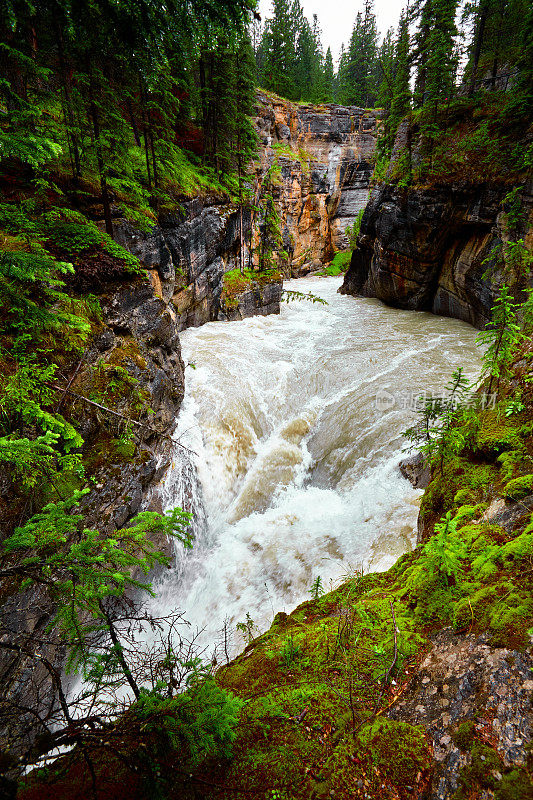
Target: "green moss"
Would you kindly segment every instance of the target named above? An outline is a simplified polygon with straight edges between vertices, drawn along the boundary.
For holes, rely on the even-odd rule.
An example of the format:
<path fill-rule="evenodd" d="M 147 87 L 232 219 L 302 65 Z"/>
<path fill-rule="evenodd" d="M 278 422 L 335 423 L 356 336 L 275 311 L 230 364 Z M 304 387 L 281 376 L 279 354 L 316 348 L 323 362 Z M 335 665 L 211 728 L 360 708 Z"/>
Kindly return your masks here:
<path fill-rule="evenodd" d="M 336 253 L 332 261 L 321 270 L 318 274 L 324 276 L 334 277 L 343 274 L 348 268 L 350 264 L 352 254 L 352 250 L 347 250 Z"/>
<path fill-rule="evenodd" d="M 460 488 L 456 493 L 453 499 L 454 506 L 461 506 L 471 499 L 471 493 L 470 489 L 466 488 Z"/>
<path fill-rule="evenodd" d="M 363 749 L 370 754 L 373 762 L 381 773 L 385 775 L 395 786 L 405 788 L 406 784 L 416 785 L 417 779 L 417 774 L 430 766 L 429 747 L 421 727 L 394 721 L 380 717 L 362 728 L 358 734 L 358 739 Z"/>
<path fill-rule="evenodd" d="M 474 743 L 475 731 L 475 725 L 473 721 L 469 720 L 467 722 L 461 723 L 452 735 L 452 738 L 455 744 L 463 751 L 470 751 Z"/>
<path fill-rule="evenodd" d="M 456 516 L 466 523 L 473 520 L 478 517 L 482 514 L 485 508 L 485 504 L 477 504 L 475 505 L 462 505 L 458 508 L 456 512 Z"/>
<path fill-rule="evenodd" d="M 502 478 L 506 480 L 512 479 L 528 457 L 527 451 L 523 448 L 522 449 L 507 451 L 498 456 L 497 461 L 501 466 L 502 474 Z"/>
<path fill-rule="evenodd" d="M 459 780 L 459 791 L 466 793 L 470 792 L 475 786 L 487 789 L 493 789 L 496 784 L 496 780 L 491 771 L 502 769 L 502 760 L 495 750 L 481 743 L 475 742 L 471 749 L 471 761 L 461 770 Z M 458 800 L 461 795 L 456 795 Z"/>
<path fill-rule="evenodd" d="M 506 500 L 513 501 L 518 501 L 531 494 L 533 487 L 533 475 L 531 474 L 510 480 L 504 487 L 504 493 Z"/>
<path fill-rule="evenodd" d="M 522 444 L 516 427 L 503 415 L 501 410 L 497 408 L 493 410 L 487 411 L 480 415 L 480 426 L 476 438 L 476 449 L 487 456 L 496 456 L 504 452 L 520 448 Z"/>
<path fill-rule="evenodd" d="M 282 278 L 281 274 L 271 269 L 259 271 L 246 269 L 242 271 L 237 268 L 224 273 L 223 290 L 221 298 L 225 306 L 229 309 L 238 307 L 239 301 L 239 297 L 246 291 L 255 288 L 260 288 L 270 283 L 280 281 Z"/>
<path fill-rule="evenodd" d="M 479 505 L 479 501 L 489 496 L 491 488 L 498 482 L 498 469 L 492 464 L 478 463 L 474 464 L 465 458 L 455 457 L 445 468 L 444 472 L 434 475 L 422 498 L 421 505 L 421 517 L 430 519 L 442 516 L 451 508 L 463 505 L 465 500 L 469 501 L 470 506 Z"/>
<path fill-rule="evenodd" d="M 503 775 L 501 780 L 497 785 L 495 791 L 495 800 L 532 800 L 533 796 L 533 783 L 530 777 L 524 769 L 513 769 Z"/>

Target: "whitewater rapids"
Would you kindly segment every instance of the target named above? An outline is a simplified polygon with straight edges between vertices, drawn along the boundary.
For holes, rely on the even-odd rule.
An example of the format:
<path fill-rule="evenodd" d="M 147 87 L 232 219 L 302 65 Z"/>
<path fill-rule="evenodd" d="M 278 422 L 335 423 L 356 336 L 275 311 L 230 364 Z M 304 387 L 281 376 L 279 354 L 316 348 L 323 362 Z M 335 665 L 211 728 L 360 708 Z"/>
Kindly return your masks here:
<path fill-rule="evenodd" d="M 182 353 L 186 367 L 186 395 L 174 435 L 196 455 L 176 451 L 173 465 L 159 489 L 167 509 L 178 504 L 194 513 L 195 546 L 188 554 L 177 548 L 175 567 L 159 580 L 151 611 L 157 615 L 179 609 L 193 626 L 203 630 L 202 639 L 209 647 L 220 646 L 225 625 L 232 653 L 244 644 L 236 625 L 249 615 L 255 625 L 254 634 L 267 628 L 277 611 L 288 611 L 307 598 L 313 582 L 319 575 L 326 591 L 356 571 L 383 570 L 415 545 L 419 495 L 401 475 L 397 467 L 407 443 L 401 433 L 415 420 L 414 399 L 423 392 L 441 392 L 459 365 L 473 378 L 479 372 L 480 354 L 475 344 L 476 331 L 465 323 L 420 312 L 398 311 L 373 300 L 338 295 L 341 278 L 310 278 L 286 283 L 286 288 L 320 295 L 329 305 L 297 301 L 282 305 L 282 314 L 233 322 L 213 322 L 181 333 Z"/>

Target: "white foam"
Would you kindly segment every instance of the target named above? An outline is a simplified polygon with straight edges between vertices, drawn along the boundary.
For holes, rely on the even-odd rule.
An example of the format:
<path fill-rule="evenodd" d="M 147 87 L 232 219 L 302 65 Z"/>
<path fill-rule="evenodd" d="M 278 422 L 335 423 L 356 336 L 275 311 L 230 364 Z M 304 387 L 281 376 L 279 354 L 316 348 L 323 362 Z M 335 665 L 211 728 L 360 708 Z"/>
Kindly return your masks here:
<path fill-rule="evenodd" d="M 305 598 L 317 574 L 329 588 L 357 567 L 385 569 L 415 541 L 418 493 L 400 476 L 398 465 L 403 444 L 401 433 L 412 421 L 414 415 L 399 402 L 405 394 L 443 388 L 455 366 L 462 364 L 473 376 L 479 368 L 479 356 L 474 345 L 476 332 L 464 323 L 415 312 L 394 311 L 375 301 L 337 295 L 339 278 L 292 281 L 287 287 L 319 294 L 328 300 L 329 306 L 299 302 L 284 305 L 279 316 L 259 317 L 232 323 L 212 323 L 182 333 L 183 360 L 197 365 L 186 373 L 187 391 L 175 434 L 197 454 L 193 463 L 182 454 L 163 483 L 167 508 L 187 500 L 197 515 L 197 539 L 193 552 L 176 554 L 176 568 L 160 582 L 153 610 L 159 614 L 179 608 L 194 626 L 205 629 L 204 640 L 215 644 L 225 619 L 231 630 L 249 614 L 261 630 L 268 626 L 275 610 L 290 610 Z M 381 414 L 375 403 L 376 392 L 386 387 L 400 398 L 392 411 Z"/>

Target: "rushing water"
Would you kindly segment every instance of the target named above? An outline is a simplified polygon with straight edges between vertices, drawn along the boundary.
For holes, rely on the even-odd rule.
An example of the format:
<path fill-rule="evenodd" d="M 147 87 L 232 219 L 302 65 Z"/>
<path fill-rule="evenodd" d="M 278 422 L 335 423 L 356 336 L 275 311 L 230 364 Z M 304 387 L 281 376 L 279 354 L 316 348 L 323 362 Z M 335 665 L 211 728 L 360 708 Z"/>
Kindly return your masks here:
<path fill-rule="evenodd" d="M 458 364 L 475 376 L 481 360 L 474 343 L 476 331 L 464 323 L 423 313 L 393 310 L 374 300 L 337 295 L 340 278 L 311 278 L 287 284 L 288 288 L 310 291 L 328 300 L 328 306 L 297 301 L 283 307 L 280 315 L 227 323 L 210 323 L 180 335 L 186 370 L 187 391 L 175 435 L 196 454 L 193 459 L 179 451 L 162 489 L 167 507 L 181 505 L 194 512 L 196 540 L 192 553 L 176 552 L 176 568 L 160 582 L 153 611 L 158 614 L 179 608 L 193 625 L 205 630 L 204 639 L 211 644 L 218 641 L 225 621 L 236 647 L 240 642 L 234 627 L 249 614 L 260 630 L 268 626 L 277 610 L 289 611 L 308 596 L 312 582 L 319 574 L 326 589 L 357 569 L 384 570 L 414 545 L 419 495 L 401 475 L 397 466 L 406 443 L 401 434 L 414 419 L 413 399 L 423 391 L 441 392 Z"/>

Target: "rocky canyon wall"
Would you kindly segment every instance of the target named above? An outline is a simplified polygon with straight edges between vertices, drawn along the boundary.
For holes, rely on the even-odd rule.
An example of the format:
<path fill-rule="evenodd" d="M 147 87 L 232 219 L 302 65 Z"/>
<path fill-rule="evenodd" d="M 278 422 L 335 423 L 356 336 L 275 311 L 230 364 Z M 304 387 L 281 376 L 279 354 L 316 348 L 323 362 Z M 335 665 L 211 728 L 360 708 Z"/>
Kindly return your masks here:
<path fill-rule="evenodd" d="M 178 329 L 200 325 L 212 320 L 225 320 L 279 312 L 282 286 L 279 280 L 262 287 L 253 287 L 241 297 L 236 307 L 226 307 L 223 296 L 224 276 L 240 266 L 241 242 L 249 240 L 251 225 L 250 211 L 245 209 L 242 216 L 242 238 L 240 212 L 234 206 L 222 203 L 215 198 L 195 199 L 184 202 L 180 211 L 164 217 L 147 233 L 137 230 L 129 223 L 123 222 L 115 226 L 115 239 L 135 255 L 148 270 L 156 295 L 162 298 L 176 316 Z"/>
<path fill-rule="evenodd" d="M 372 171 L 380 116 L 376 111 L 330 104 L 318 106 L 290 102 L 265 92 L 259 92 L 256 127 L 260 137 L 261 157 L 258 173 L 258 182 L 276 159 L 280 169 L 279 183 L 274 189 L 274 197 L 280 215 L 284 245 L 289 254 L 288 274 L 296 277 L 319 267 L 335 253 L 348 247 L 346 228 L 354 222 L 358 213 L 366 204 Z"/>
<path fill-rule="evenodd" d="M 403 188 L 388 178 L 372 190 L 361 224 L 359 239 L 341 289 L 341 293 L 378 298 L 389 305 L 405 309 L 422 310 L 463 320 L 481 329 L 490 321 L 495 292 L 503 280 L 518 289 L 526 287 L 524 274 L 513 274 L 512 266 L 503 267 L 500 255 L 508 238 L 504 199 L 516 183 L 487 181 L 480 170 L 479 180 L 466 182 L 420 183 Z M 529 249 L 533 249 L 533 183 L 520 180 L 523 217 L 519 234 Z"/>
<path fill-rule="evenodd" d="M 255 125 L 259 137 L 257 160 L 248 177 L 260 205 L 265 174 L 275 160 L 279 166 L 279 177 L 274 189 L 274 198 L 279 215 L 284 249 L 288 254 L 288 262 L 282 265 L 286 274 L 296 276 L 317 268 L 349 244 L 345 232 L 366 203 L 379 122 L 377 113 L 359 108 L 333 105 L 315 106 L 293 103 L 259 91 L 257 98 Z M 213 320 L 233 319 L 278 312 L 282 288 L 279 279 L 266 285 L 253 285 L 233 304 L 224 303 L 224 275 L 243 265 L 253 264 L 255 258 L 249 253 L 261 236 L 260 218 L 245 207 L 242 218 L 239 209 L 214 197 L 185 201 L 179 211 L 165 216 L 149 232 L 141 232 L 126 221 L 115 224 L 115 239 L 140 259 L 149 271 L 156 295 L 169 304 L 176 316 L 179 330 Z"/>

